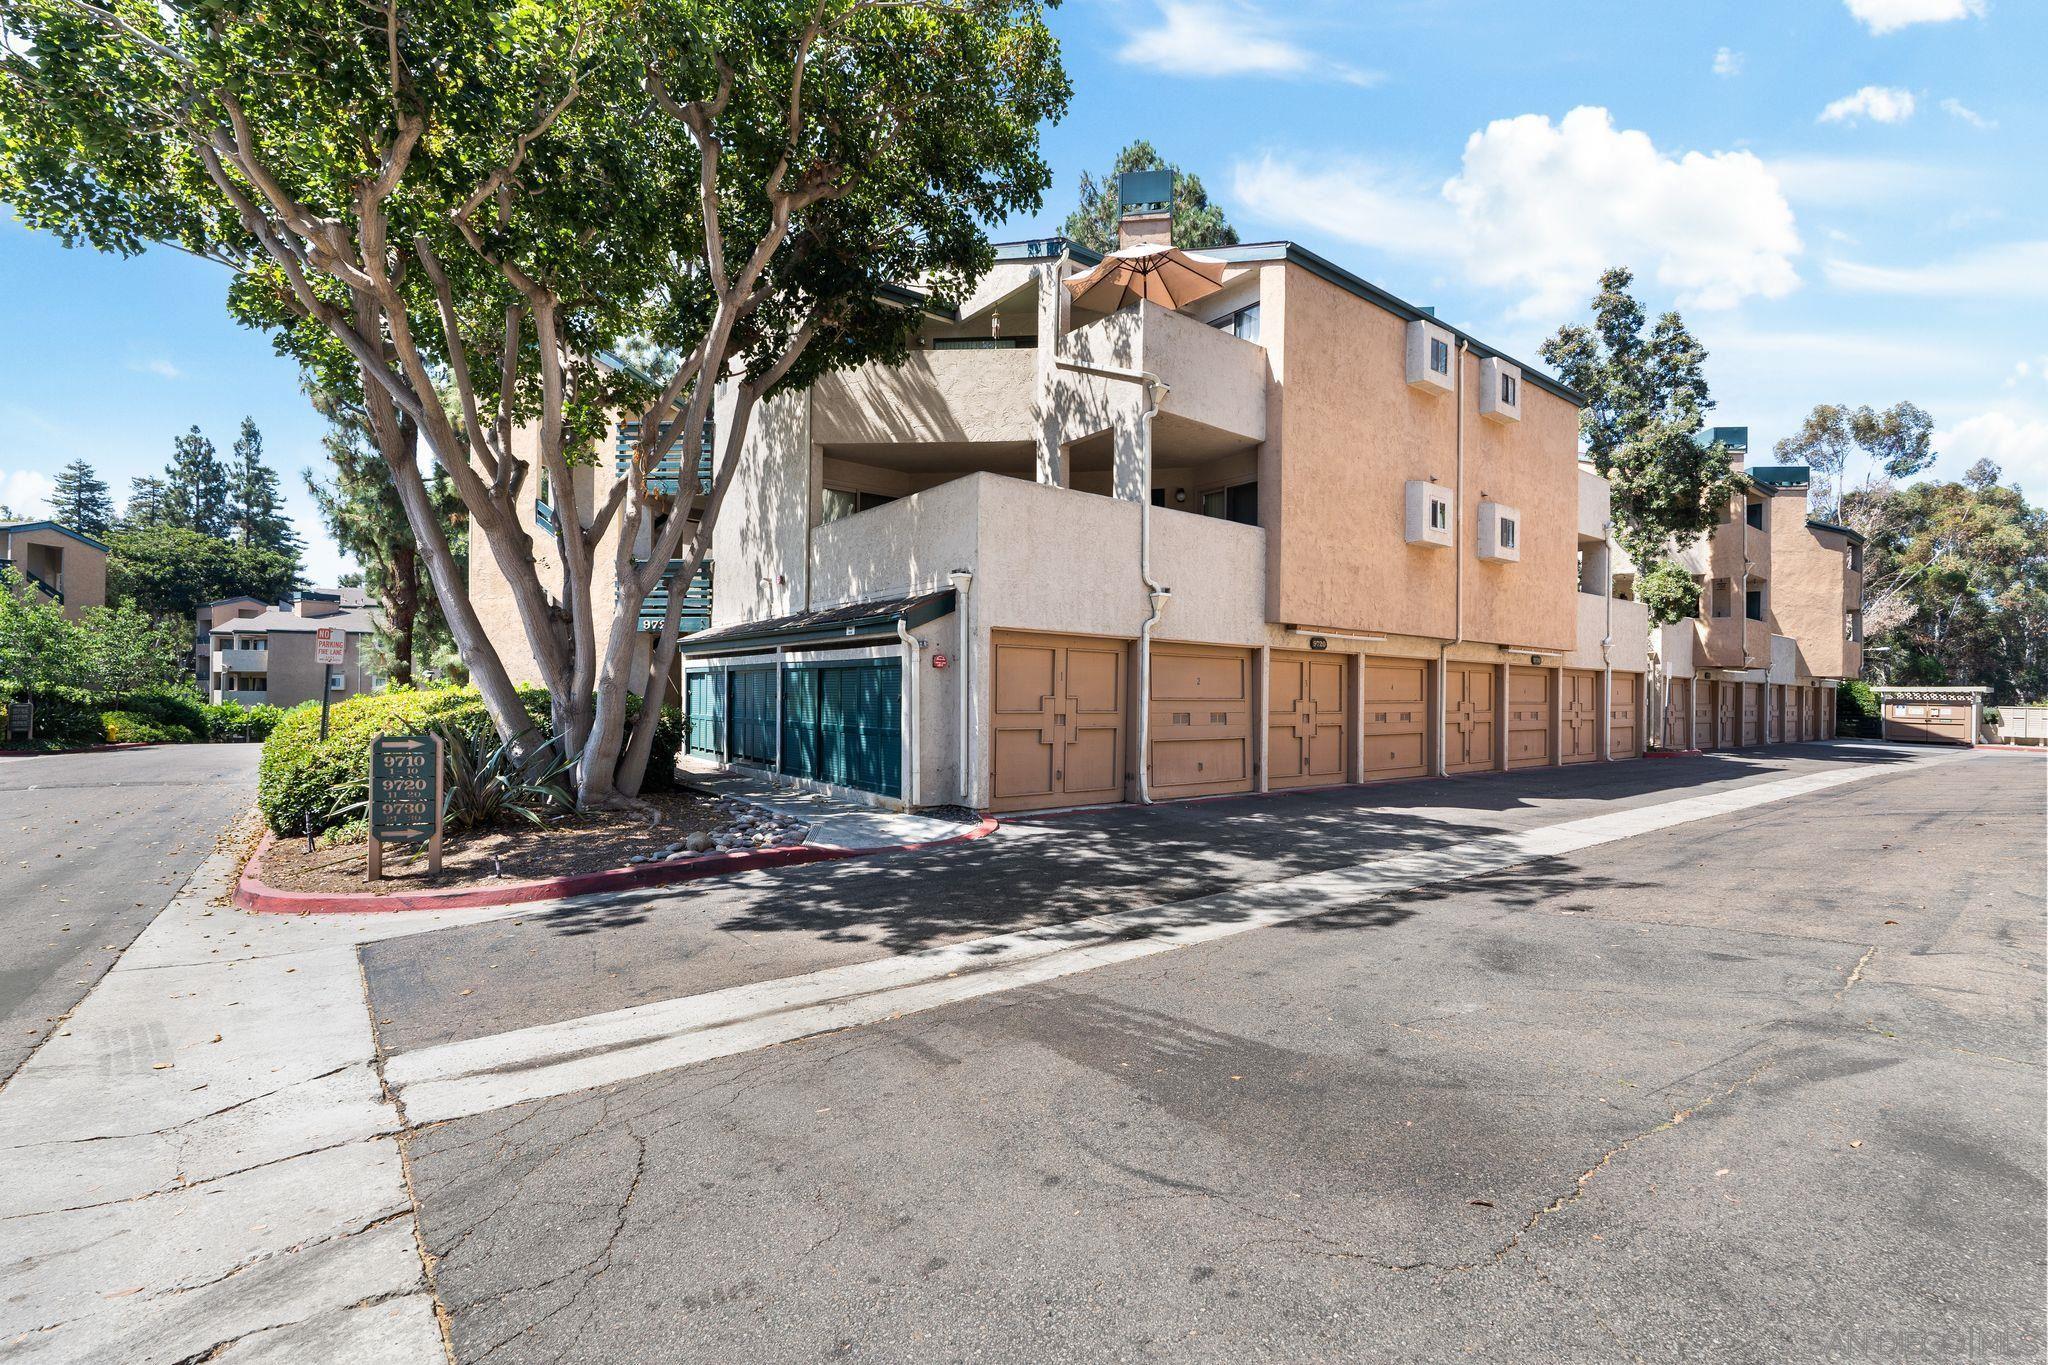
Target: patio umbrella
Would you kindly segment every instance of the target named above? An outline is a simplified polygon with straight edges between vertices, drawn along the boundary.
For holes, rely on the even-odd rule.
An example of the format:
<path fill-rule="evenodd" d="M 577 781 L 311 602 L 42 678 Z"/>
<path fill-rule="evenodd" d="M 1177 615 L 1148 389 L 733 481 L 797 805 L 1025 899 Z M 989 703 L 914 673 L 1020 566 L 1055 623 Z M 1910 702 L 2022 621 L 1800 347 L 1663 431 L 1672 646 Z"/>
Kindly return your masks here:
<path fill-rule="evenodd" d="M 1077 307 L 1108 313 L 1142 299 L 1175 311 L 1221 288 L 1224 262 L 1199 258 L 1171 246 L 1147 244 L 1110 254 L 1090 270 L 1065 282 Z"/>

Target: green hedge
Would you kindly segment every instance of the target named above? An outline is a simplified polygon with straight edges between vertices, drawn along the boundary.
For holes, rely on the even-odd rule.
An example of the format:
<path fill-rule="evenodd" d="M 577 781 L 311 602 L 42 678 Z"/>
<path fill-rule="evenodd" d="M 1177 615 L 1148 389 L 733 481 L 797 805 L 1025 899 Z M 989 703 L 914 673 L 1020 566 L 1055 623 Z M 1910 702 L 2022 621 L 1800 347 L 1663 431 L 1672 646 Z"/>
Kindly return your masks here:
<path fill-rule="evenodd" d="M 206 735 L 213 742 L 259 742 L 266 740 L 287 713 L 285 708 L 264 704 L 249 706 L 233 701 L 206 704 L 203 709 Z"/>
<path fill-rule="evenodd" d="M 376 735 L 446 729 L 486 738 L 495 732 L 479 694 L 475 688 L 442 688 L 353 697 L 332 706 L 327 741 L 319 740 L 319 707 L 295 708 L 281 718 L 265 742 L 259 768 L 258 806 L 270 829 L 281 835 L 301 835 L 310 827 L 316 831 L 326 828 L 339 791 L 359 792 L 367 780 L 369 744 Z M 670 789 L 682 738 L 681 716 L 672 706 L 665 709 L 644 791 Z M 521 706 L 543 733 L 551 727 L 548 692 L 538 687 L 520 688 Z M 638 697 L 630 709 L 637 714 Z"/>
<path fill-rule="evenodd" d="M 104 742 L 113 744 L 153 743 L 158 744 L 181 744 L 195 742 L 189 731 L 167 726 L 150 716 L 134 710 L 112 709 L 100 713 Z"/>
<path fill-rule="evenodd" d="M 188 689 L 167 689 L 128 695 L 118 706 L 107 707 L 84 689 L 59 686 L 36 697 L 34 748 L 49 751 L 85 748 L 107 743 L 188 743 L 205 741 L 208 733 L 204 711 L 195 691 Z"/>
<path fill-rule="evenodd" d="M 1837 735 L 1845 737 L 1877 738 L 1882 736 L 1881 708 L 1876 694 L 1870 685 L 1859 680 L 1846 680 L 1836 688 L 1837 712 Z"/>

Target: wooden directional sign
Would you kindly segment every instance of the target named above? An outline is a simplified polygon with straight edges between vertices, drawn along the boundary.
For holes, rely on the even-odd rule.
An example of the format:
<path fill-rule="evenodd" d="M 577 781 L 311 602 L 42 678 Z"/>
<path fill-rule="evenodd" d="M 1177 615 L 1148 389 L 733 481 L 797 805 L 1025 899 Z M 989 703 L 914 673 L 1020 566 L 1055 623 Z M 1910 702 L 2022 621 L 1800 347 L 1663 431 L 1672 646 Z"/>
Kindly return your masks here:
<path fill-rule="evenodd" d="M 443 742 L 437 735 L 380 735 L 371 742 L 368 814 L 370 880 L 381 879 L 383 842 L 428 843 L 430 872 L 439 873 L 441 866 L 444 767 Z"/>

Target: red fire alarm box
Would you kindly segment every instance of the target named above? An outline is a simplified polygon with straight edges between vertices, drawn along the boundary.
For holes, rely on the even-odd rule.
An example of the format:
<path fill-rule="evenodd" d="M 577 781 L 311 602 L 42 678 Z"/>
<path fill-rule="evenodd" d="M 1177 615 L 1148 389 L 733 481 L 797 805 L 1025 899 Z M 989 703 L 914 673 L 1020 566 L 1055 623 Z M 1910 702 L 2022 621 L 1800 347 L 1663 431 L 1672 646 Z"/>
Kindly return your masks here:
<path fill-rule="evenodd" d="M 948 656 L 942 652 L 935 652 L 932 656 L 931 664 L 933 668 L 942 670 L 948 667 L 950 662 Z"/>

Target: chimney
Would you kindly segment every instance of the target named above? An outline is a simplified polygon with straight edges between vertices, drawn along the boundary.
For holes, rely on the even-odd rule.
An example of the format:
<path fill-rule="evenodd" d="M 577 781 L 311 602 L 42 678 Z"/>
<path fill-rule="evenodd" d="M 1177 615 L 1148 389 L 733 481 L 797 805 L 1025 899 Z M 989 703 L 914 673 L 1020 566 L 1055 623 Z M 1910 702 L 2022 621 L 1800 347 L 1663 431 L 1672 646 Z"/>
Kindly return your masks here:
<path fill-rule="evenodd" d="M 1146 244 L 1171 246 L 1173 178 L 1171 169 L 1123 173 L 1119 178 L 1119 195 L 1118 248 L 1123 249 Z"/>

